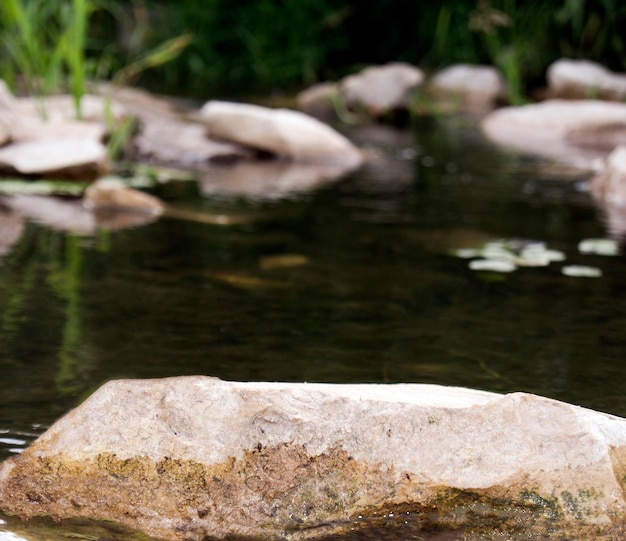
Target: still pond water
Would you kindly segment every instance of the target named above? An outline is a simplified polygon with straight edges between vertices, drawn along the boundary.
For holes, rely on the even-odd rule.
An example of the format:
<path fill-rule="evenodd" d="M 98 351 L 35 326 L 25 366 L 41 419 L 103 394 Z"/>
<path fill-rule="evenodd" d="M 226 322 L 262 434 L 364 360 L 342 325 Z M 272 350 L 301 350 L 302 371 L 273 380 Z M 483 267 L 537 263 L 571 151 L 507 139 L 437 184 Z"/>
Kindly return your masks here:
<path fill-rule="evenodd" d="M 227 379 L 335 382 L 417 382 L 464 386 L 502 392 L 527 391 L 626 416 L 626 258 L 579 254 L 577 247 L 581 239 L 609 237 L 604 215 L 584 189 L 587 176 L 557 165 L 497 149 L 484 140 L 470 119 L 422 119 L 412 129 L 362 128 L 350 135 L 369 152 L 370 163 L 359 171 L 316 190 L 267 201 L 220 195 L 203 195 L 198 182 L 178 181 L 159 184 L 153 192 L 174 206 L 198 212 L 251 215 L 251 223 L 224 227 L 166 218 L 146 226 L 84 237 L 28 223 L 20 240 L 0 260 L 0 460 L 20 450 L 53 421 L 109 379 L 205 374 Z M 453 249 L 468 248 L 498 238 L 542 241 L 567 255 L 567 262 L 501 274 L 469 270 L 468 261 L 449 254 Z M 562 275 L 563 264 L 585 264 L 602 269 L 601 278 L 575 278 Z"/>

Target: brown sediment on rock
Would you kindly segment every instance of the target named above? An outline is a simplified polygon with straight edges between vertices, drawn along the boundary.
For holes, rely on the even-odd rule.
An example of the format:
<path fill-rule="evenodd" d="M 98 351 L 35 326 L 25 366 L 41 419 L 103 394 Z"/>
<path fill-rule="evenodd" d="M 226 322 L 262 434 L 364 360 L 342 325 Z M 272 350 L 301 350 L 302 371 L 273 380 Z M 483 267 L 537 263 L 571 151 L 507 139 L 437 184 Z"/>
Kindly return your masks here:
<path fill-rule="evenodd" d="M 167 458 L 154 462 L 146 457 L 120 458 L 111 453 L 103 453 L 89 461 L 76 461 L 65 455 L 29 457 L 29 461 L 3 465 L 4 470 L 11 468 L 10 478 L 0 495 L 0 506 L 4 511 L 26 518 L 45 514 L 56 519 L 85 516 L 122 523 L 166 539 L 201 539 L 206 536 L 223 537 L 229 535 L 258 536 L 260 530 L 272 534 L 292 530 L 307 532 L 304 537 L 316 536 L 335 530 L 342 521 L 350 521 L 366 507 L 359 502 L 387 501 L 395 483 L 393 472 L 371 467 L 352 458 L 344 450 L 334 449 L 317 456 L 310 456 L 302 446 L 285 444 L 273 447 L 263 447 L 259 444 L 257 448 L 245 451 L 243 459 L 232 459 L 209 466 L 190 460 Z"/>
<path fill-rule="evenodd" d="M 418 531 L 463 531 L 466 540 L 484 539 L 483 534 L 532 535 L 532 539 L 598 539 L 621 539 L 626 529 L 613 523 L 590 524 L 582 520 L 574 522 L 563 520 L 570 511 L 585 508 L 582 500 L 595 497 L 593 492 L 546 497 L 528 487 L 492 487 L 488 490 L 467 490 L 427 487 L 414 481 L 408 473 L 399 475 L 384 465 L 374 466 L 354 459 L 342 449 L 333 449 L 321 455 L 309 456 L 303 446 L 288 444 L 265 448 L 260 445 L 245 452 L 243 457 L 208 466 L 194 461 L 167 458 L 154 462 L 147 457 L 121 458 L 111 453 L 103 453 L 89 461 L 76 461 L 68 456 L 34 456 L 26 462 L 8 461 L 3 466 L 5 474 L 10 468 L 10 478 L 0 495 L 0 508 L 25 519 L 44 514 L 58 520 L 74 517 L 88 517 L 121 523 L 156 537 L 175 541 L 228 538 L 247 539 L 331 539 L 335 536 L 362 530 L 372 535 L 392 529 Z M 623 472 L 626 458 L 621 451 L 615 458 Z M 563 502 L 570 504 L 569 510 L 563 508 Z"/>

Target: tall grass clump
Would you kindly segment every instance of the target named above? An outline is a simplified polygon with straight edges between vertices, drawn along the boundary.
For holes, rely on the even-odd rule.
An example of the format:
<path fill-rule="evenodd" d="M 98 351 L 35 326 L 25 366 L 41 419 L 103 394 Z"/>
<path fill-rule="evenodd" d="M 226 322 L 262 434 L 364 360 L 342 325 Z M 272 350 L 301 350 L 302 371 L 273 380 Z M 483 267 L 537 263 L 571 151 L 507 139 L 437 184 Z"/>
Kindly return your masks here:
<path fill-rule="evenodd" d="M 144 70 L 160 66 L 173 60 L 191 41 L 191 36 L 186 34 L 158 43 L 153 49 L 136 52 L 134 57 L 126 57 L 126 63 L 120 63 L 119 47 L 114 37 L 123 9 L 122 3 L 111 0 L 0 0 L 0 50 L 9 61 L 1 63 L 0 74 L 11 86 L 19 88 L 33 97 L 40 98 L 56 91 L 69 90 L 73 98 L 77 118 L 81 119 L 81 99 L 87 91 L 88 81 L 95 77 L 106 77 L 121 85 L 132 81 Z M 100 15 L 98 27 L 94 29 L 93 21 L 94 15 Z M 103 32 L 104 20 L 113 21 L 111 26 Z M 45 118 L 45 110 L 41 104 L 40 111 Z"/>

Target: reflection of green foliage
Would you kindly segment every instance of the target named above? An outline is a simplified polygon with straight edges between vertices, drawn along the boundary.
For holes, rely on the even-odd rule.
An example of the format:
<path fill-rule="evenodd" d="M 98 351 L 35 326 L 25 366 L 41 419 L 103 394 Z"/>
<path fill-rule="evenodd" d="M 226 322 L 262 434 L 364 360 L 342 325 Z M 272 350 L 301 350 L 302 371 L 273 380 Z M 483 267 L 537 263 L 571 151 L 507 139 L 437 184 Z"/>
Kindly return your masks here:
<path fill-rule="evenodd" d="M 79 357 L 79 349 L 82 342 L 83 330 L 81 320 L 81 287 L 83 264 L 83 256 L 80 238 L 62 234 L 36 227 L 28 227 L 20 241 L 4 259 L 0 271 L 0 276 L 7 285 L 0 290 L 0 349 L 3 364 L 9 362 L 23 364 L 37 363 L 39 359 L 19 357 L 15 352 L 28 350 L 28 338 L 33 326 L 45 328 L 47 333 L 49 325 L 62 328 L 58 354 L 60 364 L 56 377 L 57 390 L 63 394 L 74 394 L 81 389 L 77 381 L 84 360 Z M 49 290 L 59 302 L 51 307 L 52 313 L 43 313 L 35 307 L 42 306 L 42 299 L 46 297 Z M 64 318 L 50 317 L 58 311 L 59 305 Z M 54 339 L 54 335 L 48 336 L 44 333 L 38 339 Z"/>
<path fill-rule="evenodd" d="M 75 383 L 77 368 L 80 362 L 78 355 L 78 349 L 81 342 L 82 334 L 81 315 L 80 311 L 81 305 L 80 288 L 83 263 L 82 251 L 77 237 L 68 236 L 66 242 L 64 266 L 60 273 L 50 276 L 54 282 L 54 287 L 58 295 L 66 301 L 65 310 L 66 317 L 63 332 L 61 347 L 59 352 L 60 366 L 56 378 L 56 384 L 59 391 L 63 394 L 74 394 L 78 389 Z"/>

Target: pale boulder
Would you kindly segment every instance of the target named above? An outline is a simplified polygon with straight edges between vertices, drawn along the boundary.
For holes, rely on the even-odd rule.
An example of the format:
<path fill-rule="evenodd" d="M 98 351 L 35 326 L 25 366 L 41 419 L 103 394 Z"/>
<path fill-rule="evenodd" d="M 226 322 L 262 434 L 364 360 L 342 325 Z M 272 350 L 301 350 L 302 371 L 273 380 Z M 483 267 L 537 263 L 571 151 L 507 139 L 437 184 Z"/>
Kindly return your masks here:
<path fill-rule="evenodd" d="M 496 143 L 520 151 L 561 160 L 583 168 L 599 170 L 603 168 L 603 160 L 614 144 L 626 137 L 626 104 L 593 100 L 549 100 L 544 102 L 517 107 L 508 107 L 497 110 L 486 116 L 481 124 L 483 132 Z"/>
<path fill-rule="evenodd" d="M 156 537 L 178 541 L 235 536 L 304 539 L 368 525 L 368 518 L 398 509 L 460 528 L 472 520 L 472 509 L 511 526 L 517 535 L 531 537 L 531 528 L 543 526 L 568 539 L 597 539 L 607 533 L 622 538 L 626 531 L 626 420 L 522 392 L 506 395 L 429 385 L 353 385 L 225 382 L 212 378 L 194 376 L 154 380 L 123 380 L 110 382 L 55 424 L 27 450 L 0 465 L 0 510 L 26 518 L 43 514 L 58 518 L 80 516 L 119 521 Z"/>
<path fill-rule="evenodd" d="M 16 99 L 16 108 L 18 113 L 22 115 L 42 118 L 48 121 L 64 121 L 77 120 L 75 105 L 73 96 L 64 94 L 40 98 L 28 97 Z M 128 115 L 127 109 L 120 103 L 108 97 L 90 94 L 86 94 L 81 97 L 81 121 L 96 121 L 105 123 L 109 121 L 118 121 Z"/>
<path fill-rule="evenodd" d="M 20 174 L 31 175 L 76 176 L 85 177 L 96 176 L 107 169 L 108 163 L 106 148 L 100 142 L 89 139 L 61 139 L 59 140 L 47 140 L 24 142 L 9 145 L 0 149 L 0 169 L 16 172 Z"/>
<path fill-rule="evenodd" d="M 390 63 L 385 65 L 369 67 L 356 74 L 345 77 L 340 83 L 341 94 L 348 107 L 365 110 L 370 115 L 378 117 L 397 109 L 406 109 L 410 104 L 412 94 L 424 79 L 424 74 L 419 68 L 405 63 Z"/>
<path fill-rule="evenodd" d="M 457 100 L 460 108 L 475 109 L 483 109 L 493 107 L 498 99 L 506 97 L 506 86 L 501 75 L 494 67 L 464 64 L 457 64 L 446 68 L 435 74 L 428 82 L 428 93 L 435 97 Z"/>
<path fill-rule="evenodd" d="M 142 159 L 147 159 L 153 162 L 187 168 L 205 166 L 212 162 L 229 162 L 250 157 L 251 152 L 235 144 L 211 140 L 206 135 L 206 129 L 202 124 L 183 121 L 173 117 L 163 116 L 157 116 L 149 117 L 144 111 L 141 132 L 134 138 L 133 145 L 136 155 Z"/>
<path fill-rule="evenodd" d="M 579 99 L 592 98 L 617 101 L 623 101 L 626 97 L 626 74 L 615 73 L 594 62 L 583 60 L 576 60 L 562 59 L 553 63 L 547 70 L 548 89 L 550 96 L 571 99 Z"/>
<path fill-rule="evenodd" d="M 215 101 L 210 101 L 202 107 L 199 116 L 206 126 L 210 137 L 232 142 L 277 155 L 297 162 L 310 163 L 330 164 L 348 167 L 358 167 L 362 161 L 361 152 L 343 136 L 329 126 L 300 112 L 286 109 L 273 109 L 254 105 Z"/>
<path fill-rule="evenodd" d="M 103 142 L 111 130 L 111 125 L 119 122 L 127 116 L 126 109 L 120 104 L 105 97 L 94 95 L 84 95 L 81 101 L 81 108 L 82 116 L 80 120 L 76 118 L 76 112 L 73 99 L 70 95 L 57 95 L 41 98 L 20 98 L 15 101 L 15 120 L 11 128 L 11 137 L 14 142 L 45 141 L 59 141 L 65 139 L 91 140 L 95 142 Z"/>

